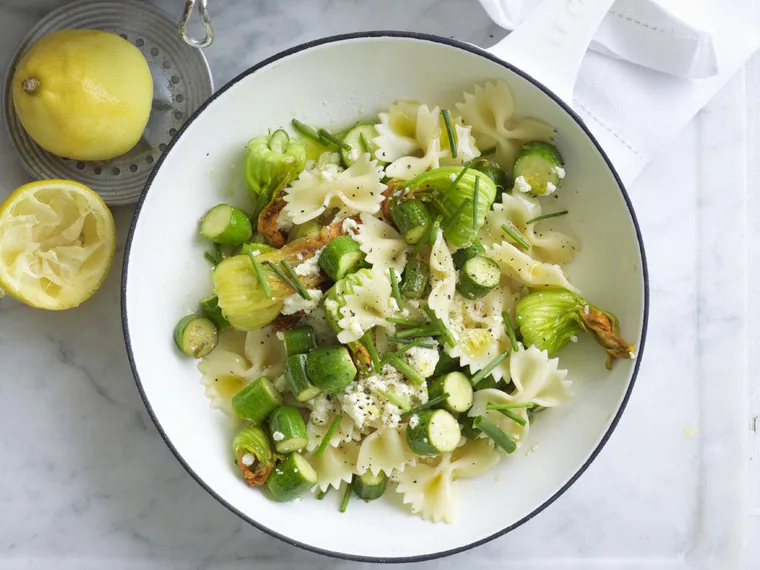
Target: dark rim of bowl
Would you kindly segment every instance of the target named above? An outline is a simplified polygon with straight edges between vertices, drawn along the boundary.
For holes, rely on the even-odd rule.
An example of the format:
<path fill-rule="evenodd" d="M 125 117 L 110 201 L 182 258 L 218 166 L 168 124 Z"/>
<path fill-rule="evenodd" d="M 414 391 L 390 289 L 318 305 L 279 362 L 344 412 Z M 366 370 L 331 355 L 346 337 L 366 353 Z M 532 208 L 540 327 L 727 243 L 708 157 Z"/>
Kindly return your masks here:
<path fill-rule="evenodd" d="M 521 70 L 478 47 L 461 41 L 423 33 L 396 31 L 367 31 L 331 36 L 304 43 L 276 54 L 249 68 L 223 86 L 195 111 L 172 140 L 157 162 L 144 187 L 131 222 L 124 255 L 121 292 L 122 318 L 123 331 L 129 362 L 141 397 L 151 418 L 164 441 L 187 472 L 209 493 L 231 511 L 255 527 L 291 545 L 326 556 L 361 562 L 386 563 L 406 563 L 437 559 L 463 552 L 505 535 L 535 517 L 555 501 L 576 482 L 598 455 L 615 429 L 626 407 L 638 374 L 645 344 L 649 312 L 649 277 L 642 236 L 637 218 L 625 187 L 606 153 L 577 113 L 546 87 Z M 644 289 L 644 305 L 641 337 L 633 372 L 629 384 L 615 416 L 596 447 L 576 473 L 553 495 L 520 520 L 496 533 L 463 546 L 428 554 L 402 557 L 363 556 L 327 550 L 292 539 L 277 532 L 250 518 L 220 496 L 192 469 L 168 438 L 145 393 L 134 360 L 128 324 L 126 295 L 130 252 L 136 226 L 145 199 L 153 181 L 164 160 L 187 129 L 205 108 L 238 82 L 253 73 L 281 59 L 317 46 L 350 40 L 382 37 L 410 39 L 441 44 L 463 50 L 487 59 L 506 68 L 525 79 L 552 99 L 577 123 L 605 161 L 616 182 L 628 208 L 630 217 L 635 230 L 641 258 Z"/>

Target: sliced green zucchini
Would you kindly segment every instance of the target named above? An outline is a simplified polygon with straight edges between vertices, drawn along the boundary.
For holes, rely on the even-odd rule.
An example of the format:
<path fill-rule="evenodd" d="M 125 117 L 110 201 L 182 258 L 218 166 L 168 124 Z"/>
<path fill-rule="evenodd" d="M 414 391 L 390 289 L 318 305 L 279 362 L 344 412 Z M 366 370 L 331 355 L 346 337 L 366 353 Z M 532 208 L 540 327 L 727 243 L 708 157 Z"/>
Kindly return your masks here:
<path fill-rule="evenodd" d="M 341 392 L 356 378 L 357 370 L 346 346 L 331 346 L 329 347 L 319 347 L 312 350 L 307 356 L 307 373 L 314 385 L 327 394 L 336 394 Z"/>
<path fill-rule="evenodd" d="M 497 163 L 486 158 L 481 157 L 474 160 L 471 166 L 473 169 L 483 173 L 491 179 L 497 187 L 503 190 L 512 186 L 511 176 L 501 170 Z"/>
<path fill-rule="evenodd" d="M 296 225 L 290 232 L 288 236 L 288 241 L 290 242 L 319 233 L 323 227 L 317 220 L 310 220 L 302 224 Z"/>
<path fill-rule="evenodd" d="M 406 265 L 399 290 L 402 295 L 407 298 L 418 299 L 422 298 L 425 292 L 428 283 L 429 267 L 427 263 L 418 258 L 412 258 Z"/>
<path fill-rule="evenodd" d="M 300 327 L 284 331 L 283 336 L 283 341 L 285 348 L 287 357 L 302 354 L 306 354 L 311 350 L 316 347 L 316 343 L 313 331 L 311 327 Z"/>
<path fill-rule="evenodd" d="M 387 477 L 381 470 L 377 475 L 373 475 L 369 470 L 361 475 L 354 475 L 352 483 L 354 491 L 358 497 L 368 502 L 376 499 L 382 496 L 385 490 L 387 481 Z"/>
<path fill-rule="evenodd" d="M 174 339 L 177 346 L 182 352 L 195 358 L 201 358 L 209 354 L 216 346 L 218 342 L 218 331 L 216 325 L 210 319 L 193 314 L 191 314 L 182 318 L 177 324 L 174 331 Z"/>
<path fill-rule="evenodd" d="M 273 469 L 267 480 L 268 487 L 275 500 L 282 502 L 292 501 L 310 490 L 318 481 L 317 473 L 301 454 L 296 452 L 289 455 Z"/>
<path fill-rule="evenodd" d="M 519 151 L 513 167 L 514 186 L 517 190 L 539 196 L 550 194 L 556 190 L 564 176 L 563 160 L 555 145 L 540 141 L 535 141 L 524 144 Z"/>
<path fill-rule="evenodd" d="M 422 239 L 433 220 L 432 216 L 427 206 L 422 201 L 415 199 L 410 199 L 405 201 L 398 203 L 392 211 L 392 217 L 396 226 L 408 244 L 415 245 Z"/>
<path fill-rule="evenodd" d="M 449 412 L 442 409 L 426 410 L 411 416 L 406 431 L 406 438 L 410 447 L 416 454 L 424 456 L 433 456 L 454 451 L 460 441 L 461 433 L 457 419 Z"/>
<path fill-rule="evenodd" d="M 257 255 L 274 252 L 277 249 L 265 243 L 256 242 L 254 243 L 247 243 L 242 245 L 241 250 L 241 254 L 248 255 L 250 251 L 250 253 Z"/>
<path fill-rule="evenodd" d="M 499 284 L 501 277 L 501 270 L 498 264 L 491 259 L 481 255 L 478 255 L 466 261 L 459 273 L 459 279 L 457 285 L 457 289 L 466 299 L 479 299 L 486 295 Z"/>
<path fill-rule="evenodd" d="M 485 253 L 485 248 L 479 240 L 475 240 L 472 244 L 464 248 L 457 250 L 452 256 L 455 268 L 460 270 L 464 264 L 470 259 L 478 255 L 481 255 Z"/>
<path fill-rule="evenodd" d="M 299 410 L 292 406 L 280 406 L 271 412 L 268 419 L 269 430 L 273 441 L 275 449 L 278 453 L 285 454 L 303 449 L 308 444 L 307 428 Z"/>
<path fill-rule="evenodd" d="M 284 375 L 293 394 L 298 401 L 303 402 L 307 401 L 317 396 L 321 391 L 319 388 L 315 387 L 309 378 L 307 371 L 307 354 L 297 354 L 292 356 L 287 357 L 284 368 Z"/>
<path fill-rule="evenodd" d="M 444 375 L 438 378 L 431 383 L 428 390 L 429 398 L 435 398 L 447 392 L 450 396 L 443 401 L 443 407 L 453 413 L 462 413 L 467 411 L 471 408 L 473 401 L 473 389 L 470 381 L 463 373 L 454 371 Z"/>
<path fill-rule="evenodd" d="M 375 153 L 379 147 L 372 140 L 378 136 L 378 134 L 373 124 L 358 124 L 347 132 L 343 140 L 352 149 L 341 148 L 341 156 L 346 167 L 350 167 L 362 154 L 369 153 L 371 156 L 371 160 L 376 160 Z"/>
<path fill-rule="evenodd" d="M 243 244 L 251 239 L 253 232 L 251 222 L 244 212 L 227 204 L 220 204 L 210 209 L 203 217 L 201 221 L 200 232 L 202 236 L 215 243 L 234 246 Z"/>
<path fill-rule="evenodd" d="M 334 239 L 327 244 L 320 255 L 318 262 L 319 266 L 333 281 L 337 281 L 343 278 L 347 275 L 357 271 L 365 257 L 358 243 L 348 236 L 341 236 Z"/>
<path fill-rule="evenodd" d="M 199 302 L 202 315 L 212 321 L 216 326 L 218 330 L 223 330 L 229 327 L 230 324 L 225 317 L 221 309 L 218 305 L 218 297 L 214 295 Z"/>
<path fill-rule="evenodd" d="M 272 411 L 282 404 L 282 397 L 270 380 L 263 376 L 258 378 L 240 390 L 232 399 L 232 404 L 233 410 L 238 417 L 242 419 L 251 421 L 252 424 L 259 425 L 265 422 Z"/>

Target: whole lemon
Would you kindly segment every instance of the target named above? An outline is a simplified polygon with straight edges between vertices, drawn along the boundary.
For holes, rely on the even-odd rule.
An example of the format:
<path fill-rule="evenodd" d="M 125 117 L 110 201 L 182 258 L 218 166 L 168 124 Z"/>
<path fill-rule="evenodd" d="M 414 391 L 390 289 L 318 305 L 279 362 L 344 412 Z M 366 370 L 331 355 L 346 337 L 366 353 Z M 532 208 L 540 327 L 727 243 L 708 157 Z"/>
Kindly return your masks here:
<path fill-rule="evenodd" d="M 112 33 L 96 30 L 62 30 L 47 35 L 38 40 L 20 60 L 13 77 L 13 102 L 20 121 L 32 139 L 44 149 L 57 155 L 83 161 L 106 160 L 126 153 L 138 142 L 147 124 L 152 104 L 153 84 L 149 66 L 140 51 L 127 41 Z"/>

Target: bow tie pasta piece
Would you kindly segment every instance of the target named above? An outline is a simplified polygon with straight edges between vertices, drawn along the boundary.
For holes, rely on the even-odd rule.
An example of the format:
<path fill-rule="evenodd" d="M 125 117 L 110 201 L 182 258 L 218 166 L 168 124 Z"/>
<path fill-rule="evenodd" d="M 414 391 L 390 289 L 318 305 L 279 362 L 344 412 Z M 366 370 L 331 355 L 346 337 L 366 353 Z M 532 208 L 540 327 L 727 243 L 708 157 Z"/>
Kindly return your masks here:
<path fill-rule="evenodd" d="M 379 113 L 380 123 L 375 125 L 378 136 L 372 140 L 378 148 L 376 152 L 376 158 L 388 163 L 393 162 L 405 156 L 410 156 L 421 149 L 416 137 L 418 108 L 422 105 L 419 101 L 400 100 L 390 106 L 388 113 Z"/>
<path fill-rule="evenodd" d="M 523 426 L 495 410 L 487 410 L 487 404 L 506 404 L 516 402 L 513 398 L 500 390 L 489 388 L 476 391 L 473 400 L 473 404 L 467 415 L 471 417 L 483 416 L 488 420 L 492 422 L 498 427 L 516 443 L 519 449 L 521 443 L 527 436 L 530 424 L 527 413 L 527 408 L 516 408 L 512 410 L 515 414 L 525 420 L 525 425 Z M 489 443 L 493 446 L 493 441 L 484 434 L 481 433 L 479 437 L 488 439 Z"/>
<path fill-rule="evenodd" d="M 531 118 L 519 118 L 515 116 L 514 100 L 507 84 L 503 80 L 475 86 L 473 93 L 464 92 L 464 101 L 455 105 L 465 123 L 472 126 L 472 131 L 480 149 L 496 147 L 495 161 L 505 170 L 511 171 L 518 148 L 526 142 L 538 140 L 550 141 L 554 133 L 554 129 L 545 123 Z"/>
<path fill-rule="evenodd" d="M 558 358 L 549 359 L 547 350 L 540 351 L 534 345 L 530 347 L 513 353 L 510 358 L 510 369 L 512 381 L 515 385 L 515 392 L 510 396 L 513 401 L 519 403 L 533 402 L 542 407 L 554 407 L 572 398 L 571 386 L 573 381 L 566 380 L 567 371 L 558 369 Z"/>
<path fill-rule="evenodd" d="M 443 236 L 443 232 L 439 229 L 432 247 L 430 255 L 430 273 L 429 278 L 431 289 L 428 300 L 428 306 L 445 325 L 450 326 L 450 314 L 456 289 L 456 272 L 451 254 Z"/>
<path fill-rule="evenodd" d="M 515 193 L 511 195 L 504 191 L 501 202 L 494 204 L 492 210 L 487 213 L 485 223 L 479 234 L 480 241 L 486 248 L 504 240 L 505 234 L 502 228 L 503 224 L 511 225 L 524 237 L 531 247 L 528 253 L 542 262 L 563 265 L 572 261 L 580 248 L 578 243 L 572 238 L 562 233 L 548 229 L 536 230 L 537 225 L 548 223 L 550 221 L 527 224 L 529 220 L 540 216 L 542 212 L 541 207 L 537 199 L 527 195 Z"/>
<path fill-rule="evenodd" d="M 350 483 L 356 471 L 356 463 L 359 451 L 359 444 L 355 442 L 343 443 L 336 447 L 328 446 L 320 457 L 316 457 L 314 453 L 310 453 L 305 456 L 318 475 L 318 481 L 315 487 L 322 491 L 326 491 L 330 487 L 338 489 L 342 482 Z"/>
<path fill-rule="evenodd" d="M 328 208 L 336 208 L 347 206 L 358 212 L 377 213 L 384 198 L 383 193 L 386 187 L 380 180 L 382 176 L 382 167 L 377 166 L 377 161 L 371 160 L 368 154 L 362 154 L 349 169 L 338 172 L 327 170 L 306 170 L 284 192 L 285 207 L 282 212 L 295 223 L 300 224 L 316 218 Z"/>
<path fill-rule="evenodd" d="M 487 249 L 487 256 L 497 262 L 501 268 L 503 274 L 523 285 L 533 289 L 564 288 L 577 293 L 581 292 L 567 280 L 560 266 L 541 262 L 534 259 L 507 241 L 493 245 Z"/>
<path fill-rule="evenodd" d="M 361 249 L 366 255 L 366 261 L 382 271 L 387 273 L 391 266 L 399 277 L 405 268 L 409 248 L 403 238 L 393 226 L 369 214 L 361 214 L 361 223 L 358 227 L 358 232 L 353 239 L 360 244 Z"/>
<path fill-rule="evenodd" d="M 463 165 L 482 155 L 475 138 L 471 132 L 473 128 L 468 125 L 462 125 L 462 117 L 452 117 L 452 127 L 454 131 L 457 149 L 457 155 L 455 159 L 451 155 L 451 150 L 447 132 L 444 130 L 441 136 L 441 146 L 443 151 L 443 155 L 440 161 L 442 165 Z"/>
<path fill-rule="evenodd" d="M 284 362 L 286 357 L 284 343 L 279 339 L 271 326 L 246 332 L 245 355 L 252 364 L 248 376 L 254 378 L 263 375 L 275 378 L 282 374 Z"/>
<path fill-rule="evenodd" d="M 441 158 L 447 154 L 441 148 L 440 108 L 436 107 L 430 109 L 425 105 L 420 105 L 417 112 L 415 137 L 422 156 L 403 156 L 395 160 L 387 166 L 385 172 L 388 177 L 399 179 L 411 179 L 425 171 L 439 167 Z"/>
<path fill-rule="evenodd" d="M 375 475 L 381 472 L 388 474 L 397 471 L 403 471 L 407 465 L 416 465 L 417 455 L 410 449 L 405 436 L 405 427 L 398 427 L 386 427 L 379 429 L 368 436 L 361 442 L 357 463 L 357 470 L 360 475 L 368 471 Z"/>
<path fill-rule="evenodd" d="M 403 495 L 402 502 L 410 506 L 412 513 L 419 514 L 424 520 L 451 523 L 456 519 L 459 479 L 477 476 L 497 464 L 501 456 L 486 443 L 476 441 L 466 443 L 451 454 L 446 454 L 435 460 L 433 464 L 419 462 L 415 465 L 409 466 L 402 472 L 394 472 L 391 479 L 398 483 L 396 491 Z"/>

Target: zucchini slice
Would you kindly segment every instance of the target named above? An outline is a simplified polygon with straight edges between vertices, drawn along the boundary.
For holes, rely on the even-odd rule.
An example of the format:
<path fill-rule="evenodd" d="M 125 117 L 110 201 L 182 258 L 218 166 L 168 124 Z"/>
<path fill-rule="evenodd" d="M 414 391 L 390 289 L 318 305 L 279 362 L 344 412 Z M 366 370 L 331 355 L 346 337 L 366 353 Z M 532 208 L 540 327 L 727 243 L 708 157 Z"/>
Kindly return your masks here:
<path fill-rule="evenodd" d="M 428 392 L 431 399 L 446 393 L 450 396 L 444 400 L 443 405 L 446 409 L 453 413 L 461 413 L 466 412 L 472 407 L 473 399 L 473 388 L 470 381 L 463 373 L 454 371 L 442 376 L 431 383 Z"/>
<path fill-rule="evenodd" d="M 328 394 L 336 394 L 342 392 L 356 377 L 357 371 L 348 349 L 344 346 L 315 347 L 307 356 L 307 374 L 316 387 Z"/>
<path fill-rule="evenodd" d="M 337 281 L 349 274 L 357 271 L 365 257 L 358 243 L 348 236 L 341 236 L 334 239 L 327 244 L 320 255 L 318 262 L 319 266 L 333 281 Z"/>
<path fill-rule="evenodd" d="M 284 368 L 284 375 L 293 394 L 298 401 L 303 402 L 307 401 L 317 396 L 321 391 L 319 388 L 315 387 L 309 378 L 307 371 L 307 354 L 297 354 L 292 356 L 287 357 Z"/>
<path fill-rule="evenodd" d="M 285 348 L 287 357 L 302 354 L 306 354 L 316 346 L 313 330 L 309 327 L 300 327 L 284 331 L 283 336 L 283 341 Z"/>
<path fill-rule="evenodd" d="M 233 397 L 232 402 L 233 410 L 238 417 L 245 420 L 249 420 L 254 425 L 259 425 L 265 422 L 272 411 L 282 404 L 282 397 L 270 380 L 266 377 L 262 376 L 243 388 Z"/>
<path fill-rule="evenodd" d="M 304 457 L 299 453 L 291 453 L 273 469 L 267 480 L 268 487 L 275 500 L 282 502 L 292 501 L 310 490 L 318 481 L 317 473 Z"/>
<path fill-rule="evenodd" d="M 238 246 L 250 240 L 253 233 L 252 224 L 244 212 L 227 204 L 218 204 L 210 209 L 203 217 L 201 221 L 200 232 L 202 236 L 211 241 L 223 245 Z"/>
<path fill-rule="evenodd" d="M 270 433 L 273 441 L 275 450 L 279 453 L 286 454 L 303 449 L 308 444 L 307 428 L 302 416 L 298 409 L 292 406 L 280 406 L 271 412 L 268 421 Z"/>
<path fill-rule="evenodd" d="M 428 208 L 422 201 L 415 199 L 410 199 L 405 201 L 398 203 L 392 211 L 392 217 L 395 224 L 407 243 L 411 245 L 416 245 L 425 234 L 429 226 L 434 221 Z"/>
<path fill-rule="evenodd" d="M 406 431 L 406 439 L 412 451 L 421 456 L 433 456 L 452 452 L 456 449 L 461 437 L 460 427 L 455 417 L 448 411 L 441 409 L 435 410 L 426 410 L 411 416 Z"/>
<path fill-rule="evenodd" d="M 407 262 L 404 272 L 401 284 L 399 288 L 401 295 L 407 298 L 416 299 L 422 298 L 425 292 L 428 283 L 429 265 L 419 258 L 415 258 Z"/>
<path fill-rule="evenodd" d="M 552 193 L 556 190 L 565 174 L 563 167 L 563 160 L 555 145 L 540 141 L 528 142 L 520 148 L 513 167 L 514 189 L 537 196 L 544 196 Z"/>
<path fill-rule="evenodd" d="M 195 358 L 202 358 L 209 354 L 216 346 L 218 342 L 218 330 L 216 325 L 208 318 L 199 316 L 194 314 L 190 314 L 182 318 L 177 324 L 174 331 L 174 339 L 177 346 L 182 352 Z"/>
<path fill-rule="evenodd" d="M 471 245 L 460 249 L 455 252 L 452 257 L 456 269 L 461 269 L 465 262 L 478 255 L 485 254 L 485 248 L 479 240 L 475 240 Z"/>
<path fill-rule="evenodd" d="M 358 497 L 368 502 L 377 499 L 383 495 L 386 487 L 387 477 L 381 470 L 377 475 L 373 475 L 369 470 L 361 475 L 354 475 L 352 483 L 354 491 Z"/>
<path fill-rule="evenodd" d="M 479 299 L 486 295 L 499 284 L 501 276 L 501 270 L 498 264 L 491 259 L 481 255 L 478 255 L 466 261 L 459 273 L 459 281 L 456 287 L 462 295 L 468 299 Z"/>
<path fill-rule="evenodd" d="M 374 153 L 378 150 L 378 146 L 372 140 L 378 136 L 378 134 L 373 124 L 358 124 L 347 132 L 343 140 L 346 143 L 351 147 L 351 151 L 341 147 L 341 157 L 346 167 L 350 167 L 360 156 L 366 153 L 370 153 L 370 160 L 377 160 Z M 378 161 L 379 164 L 385 164 L 384 162 Z"/>

